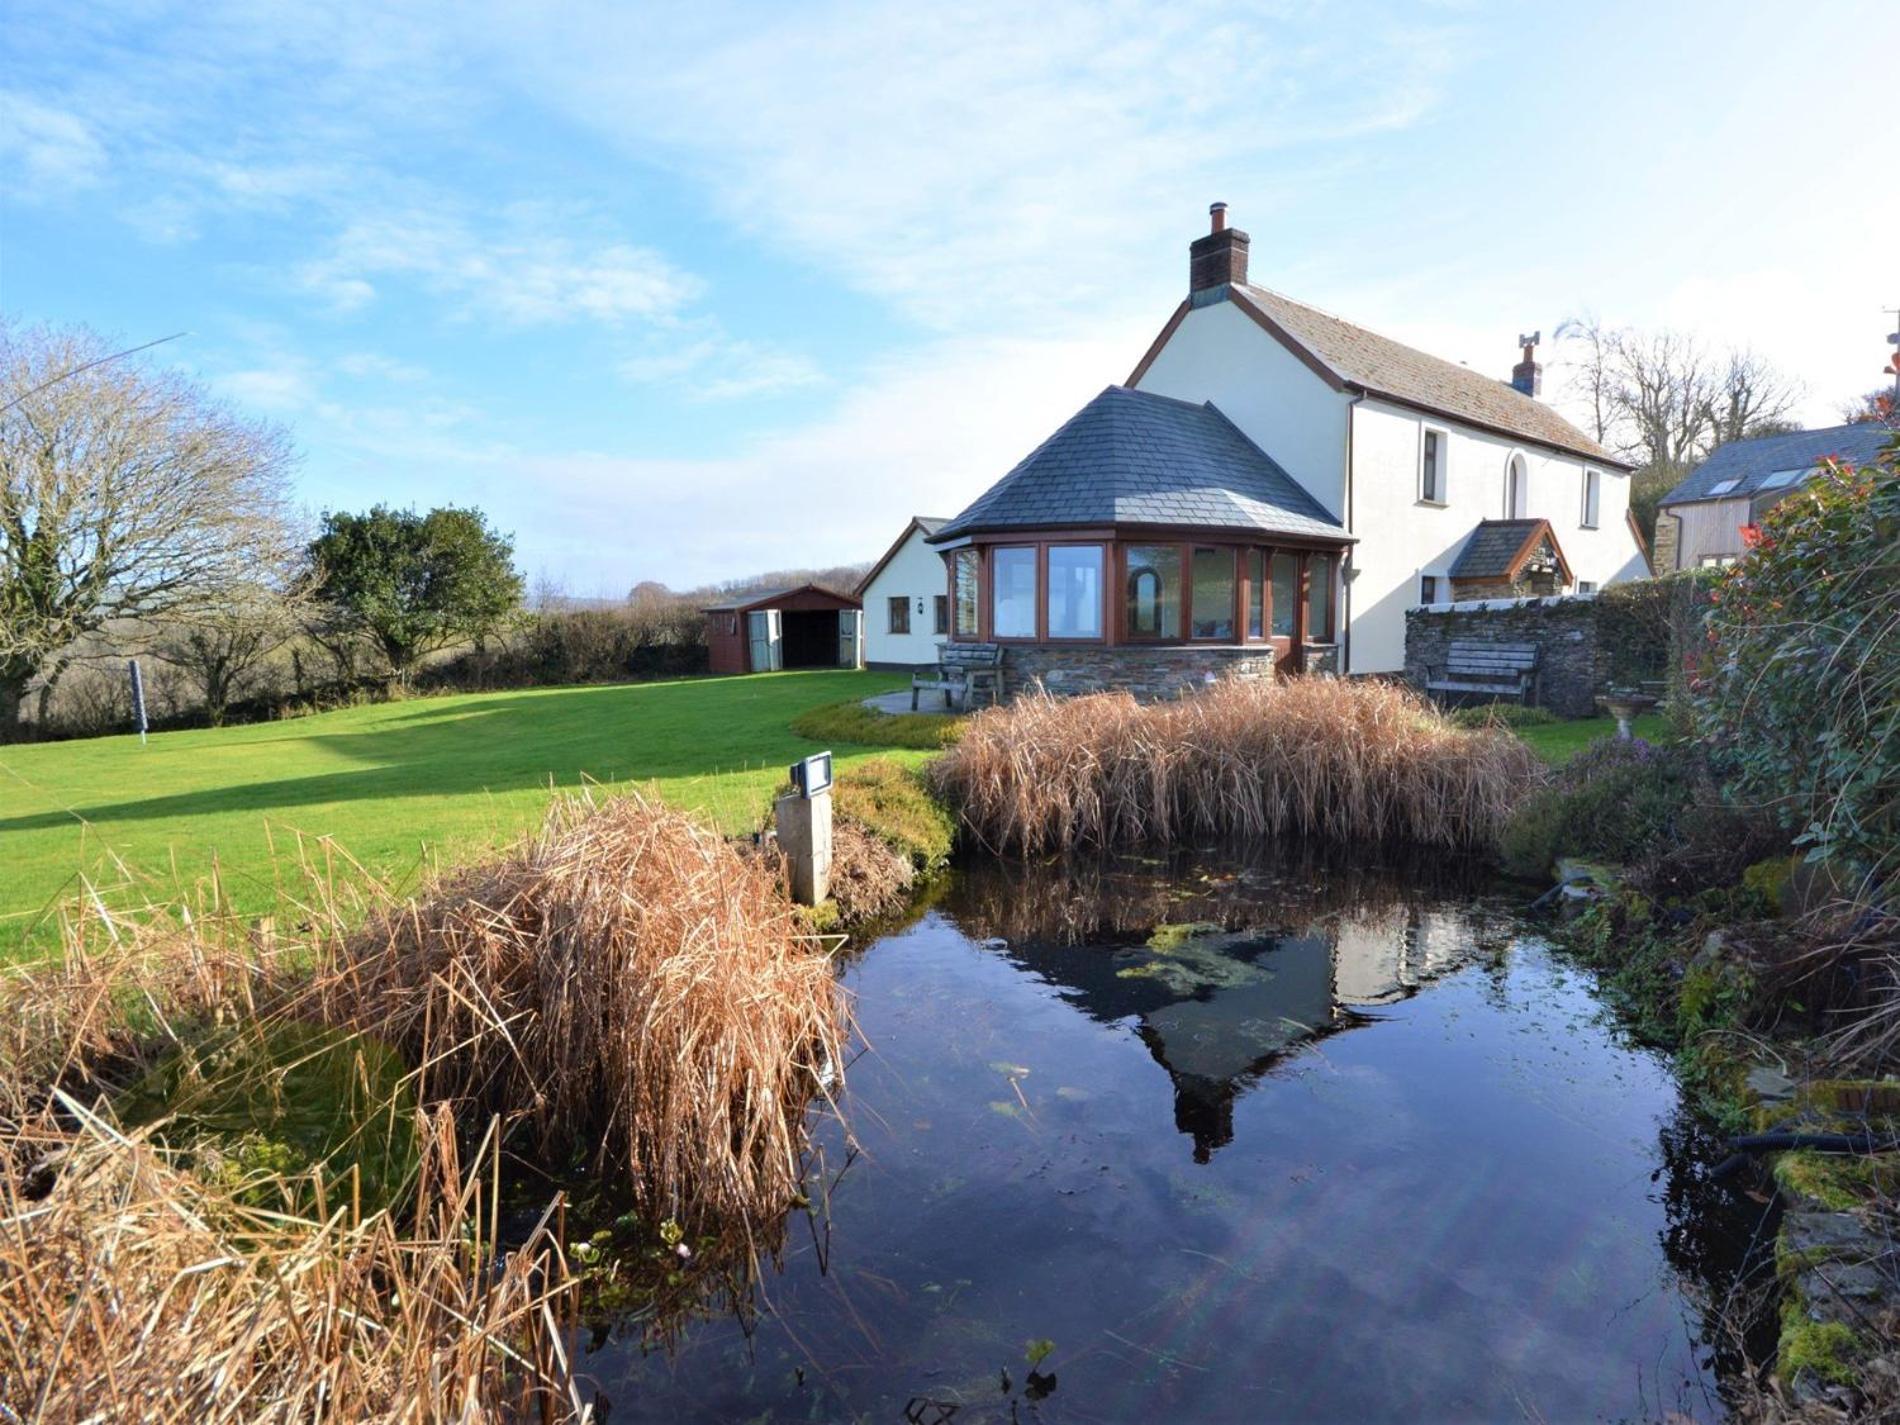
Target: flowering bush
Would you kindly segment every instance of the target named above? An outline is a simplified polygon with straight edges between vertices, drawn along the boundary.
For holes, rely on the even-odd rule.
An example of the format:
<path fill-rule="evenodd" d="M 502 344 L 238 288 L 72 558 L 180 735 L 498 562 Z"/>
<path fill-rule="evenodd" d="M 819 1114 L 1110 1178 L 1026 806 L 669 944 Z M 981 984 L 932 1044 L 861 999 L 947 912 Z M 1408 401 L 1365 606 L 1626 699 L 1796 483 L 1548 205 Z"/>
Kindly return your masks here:
<path fill-rule="evenodd" d="M 1775 812 L 1815 860 L 1831 860 L 1878 885 L 1900 870 L 1900 444 L 1898 439 L 1872 464 L 1860 470 L 1835 462 L 1772 507 L 1750 534 L 1748 553 L 1717 584 L 1707 624 L 1708 654 L 1694 689 L 1699 724 L 1721 762 L 1733 795 Z"/>

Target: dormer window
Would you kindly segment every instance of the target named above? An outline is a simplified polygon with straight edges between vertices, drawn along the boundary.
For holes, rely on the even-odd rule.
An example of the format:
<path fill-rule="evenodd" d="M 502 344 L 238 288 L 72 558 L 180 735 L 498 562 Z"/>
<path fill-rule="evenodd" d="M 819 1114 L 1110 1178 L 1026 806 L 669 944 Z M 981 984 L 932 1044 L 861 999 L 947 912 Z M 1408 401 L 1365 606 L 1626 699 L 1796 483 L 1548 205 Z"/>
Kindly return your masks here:
<path fill-rule="evenodd" d="M 1418 500 L 1427 504 L 1442 505 L 1446 503 L 1446 483 L 1445 462 L 1448 441 L 1444 431 L 1428 427 L 1422 430 Z"/>

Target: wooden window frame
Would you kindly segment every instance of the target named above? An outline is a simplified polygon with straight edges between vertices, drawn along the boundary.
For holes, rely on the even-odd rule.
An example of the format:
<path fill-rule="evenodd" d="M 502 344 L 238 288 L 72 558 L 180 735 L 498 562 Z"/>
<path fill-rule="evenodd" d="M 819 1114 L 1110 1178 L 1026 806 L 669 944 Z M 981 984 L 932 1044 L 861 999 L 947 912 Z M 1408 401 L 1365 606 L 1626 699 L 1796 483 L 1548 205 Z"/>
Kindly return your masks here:
<path fill-rule="evenodd" d="M 1420 576 L 1419 607 L 1431 607 L 1436 605 L 1438 588 L 1442 576 L 1423 574 Z"/>
<path fill-rule="evenodd" d="M 1058 646 L 1084 646 L 1103 645 L 1107 640 L 1110 626 L 1109 593 L 1114 560 L 1115 540 L 1105 539 L 1059 539 L 1043 541 L 1039 545 L 1038 568 L 1039 590 L 1037 624 L 1039 641 Z M 1052 586 L 1049 573 L 1049 555 L 1056 549 L 1095 549 L 1099 554 L 1097 626 L 1100 631 L 1093 635 L 1054 635 L 1050 634 L 1049 603 Z"/>
<path fill-rule="evenodd" d="M 951 631 L 951 597 L 946 593 L 933 595 L 933 636 L 948 636 Z"/>
<path fill-rule="evenodd" d="M 1448 429 L 1428 424 L 1422 424 L 1419 445 L 1416 503 L 1431 508 L 1445 508 L 1448 504 L 1448 461 L 1450 438 Z M 1426 486 L 1426 450 L 1431 437 L 1437 437 L 1437 457 L 1435 471 L 1435 489 L 1429 493 Z"/>
<path fill-rule="evenodd" d="M 909 595 L 902 596 L 887 596 L 887 636 L 908 636 L 911 632 L 911 600 Z"/>
<path fill-rule="evenodd" d="M 1602 489 L 1601 472 L 1586 466 L 1582 472 L 1582 486 L 1581 490 L 1579 528 L 1587 530 L 1595 530 L 1600 528 Z M 1592 513 L 1593 493 L 1596 510 Z"/>
<path fill-rule="evenodd" d="M 1015 541 L 998 542 L 987 546 L 982 584 L 986 607 L 985 625 L 989 641 L 1001 644 L 1035 644 L 1043 641 L 1043 606 L 1044 574 L 1041 543 L 1033 541 Z M 1028 634 L 1001 635 L 996 631 L 994 582 L 998 560 L 995 555 L 1008 550 L 1027 550 L 1030 554 L 1033 594 L 1031 628 Z"/>

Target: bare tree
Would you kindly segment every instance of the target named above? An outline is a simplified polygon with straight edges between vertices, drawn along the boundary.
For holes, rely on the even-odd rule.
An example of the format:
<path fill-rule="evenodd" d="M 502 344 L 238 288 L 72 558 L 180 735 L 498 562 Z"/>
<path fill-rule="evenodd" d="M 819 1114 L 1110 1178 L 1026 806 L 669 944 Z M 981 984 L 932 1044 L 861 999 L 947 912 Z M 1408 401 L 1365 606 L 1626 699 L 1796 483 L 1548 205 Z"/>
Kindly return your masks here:
<path fill-rule="evenodd" d="M 1730 352 L 1716 376 L 1711 404 L 1710 447 L 1735 440 L 1782 433 L 1801 428 L 1788 417 L 1801 393 L 1798 385 L 1784 377 L 1752 351 L 1744 349 Z"/>
<path fill-rule="evenodd" d="M 183 376 L 142 362 L 94 365 L 112 349 L 86 328 L 24 327 L 0 324 L 0 737 L 17 728 L 24 692 L 35 676 L 51 687 L 64 672 L 76 641 L 117 621 L 160 622 L 214 607 L 228 592 L 253 584 L 257 567 L 278 565 L 288 555 L 287 484 L 293 458 L 286 436 L 275 426 L 244 420 Z"/>
<path fill-rule="evenodd" d="M 276 577 L 230 592 L 213 607 L 185 613 L 154 642 L 153 654 L 178 670 L 200 695 L 210 726 L 221 726 L 230 703 L 246 693 L 269 658 L 302 632 L 310 601 L 307 583 Z"/>

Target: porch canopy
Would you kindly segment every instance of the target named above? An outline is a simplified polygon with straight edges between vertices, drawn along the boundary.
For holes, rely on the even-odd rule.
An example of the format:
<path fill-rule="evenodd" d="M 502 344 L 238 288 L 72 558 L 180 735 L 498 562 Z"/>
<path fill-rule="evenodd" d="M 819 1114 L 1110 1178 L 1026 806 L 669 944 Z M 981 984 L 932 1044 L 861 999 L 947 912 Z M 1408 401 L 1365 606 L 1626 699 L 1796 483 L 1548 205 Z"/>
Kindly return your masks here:
<path fill-rule="evenodd" d="M 1264 654 L 1298 668 L 1307 647 L 1334 642 L 1341 557 L 1353 541 L 1339 521 L 1217 409 L 1111 385 L 930 540 L 948 561 L 952 640 L 1036 647 L 1193 645 Z"/>

